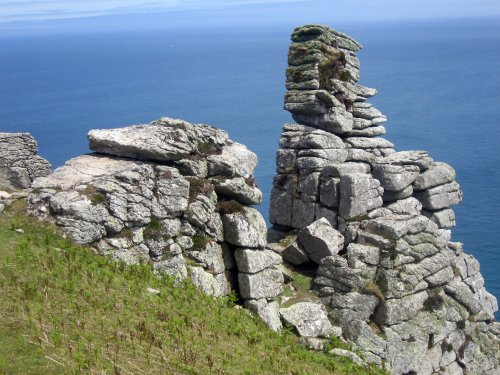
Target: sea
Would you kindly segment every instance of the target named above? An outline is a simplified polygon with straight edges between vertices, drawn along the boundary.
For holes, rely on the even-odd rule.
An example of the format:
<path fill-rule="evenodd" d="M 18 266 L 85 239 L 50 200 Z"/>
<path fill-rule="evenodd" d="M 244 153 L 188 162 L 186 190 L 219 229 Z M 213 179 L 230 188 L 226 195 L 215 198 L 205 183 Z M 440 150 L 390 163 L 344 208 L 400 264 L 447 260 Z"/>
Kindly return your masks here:
<path fill-rule="evenodd" d="M 90 129 L 118 127 L 149 122 L 162 116 L 185 119 L 190 122 L 210 124 L 227 130 L 231 138 L 246 145 L 259 156 L 256 178 L 264 194 L 264 202 L 258 208 L 267 219 L 272 180 L 275 170 L 275 155 L 282 125 L 293 120 L 283 108 L 285 73 L 290 33 L 294 29 L 291 25 L 253 28 L 169 29 L 59 33 L 16 35 L 0 35 L 0 132 L 31 132 L 38 141 L 40 154 L 58 168 L 69 159 L 89 151 L 86 135 Z M 428 150 L 435 160 L 452 164 L 464 193 L 464 201 L 455 208 L 458 226 L 453 229 L 453 240 L 463 242 L 465 250 L 479 260 L 487 289 L 500 300 L 500 19 L 470 20 L 343 24 L 332 20 L 331 26 L 352 36 L 366 46 L 357 54 L 361 61 L 361 84 L 377 88 L 379 94 L 370 101 L 388 117 L 386 138 L 395 143 L 397 150 Z"/>

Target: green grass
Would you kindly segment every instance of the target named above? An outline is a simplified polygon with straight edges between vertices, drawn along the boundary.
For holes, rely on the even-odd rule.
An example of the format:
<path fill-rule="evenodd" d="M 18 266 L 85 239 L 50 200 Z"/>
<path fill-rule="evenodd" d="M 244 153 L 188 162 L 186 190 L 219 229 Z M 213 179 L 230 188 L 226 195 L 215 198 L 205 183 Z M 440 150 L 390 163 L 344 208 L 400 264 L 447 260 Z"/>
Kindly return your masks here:
<path fill-rule="evenodd" d="M 298 339 L 288 332 L 281 334 L 273 333 L 257 318 L 235 308 L 229 298 L 214 299 L 199 293 L 190 282 L 175 286 L 172 279 L 156 277 L 147 266 L 126 266 L 95 255 L 89 249 L 74 245 L 60 237 L 52 227 L 25 215 L 23 203 L 18 202 L 0 216 L 0 374 L 7 374 L 293 374 L 382 374 L 378 369 L 360 369 L 347 360 L 322 353 L 308 351 L 297 344 Z M 160 295 L 148 293 L 147 287 L 159 289 Z M 24 233 L 14 232 L 15 228 L 22 228 Z"/>

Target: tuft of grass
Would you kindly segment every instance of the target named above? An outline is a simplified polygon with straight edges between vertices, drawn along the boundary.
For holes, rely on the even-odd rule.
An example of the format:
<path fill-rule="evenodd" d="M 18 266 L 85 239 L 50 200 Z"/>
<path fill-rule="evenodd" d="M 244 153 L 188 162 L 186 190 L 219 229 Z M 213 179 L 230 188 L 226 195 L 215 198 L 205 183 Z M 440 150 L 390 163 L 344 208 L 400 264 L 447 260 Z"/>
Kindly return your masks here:
<path fill-rule="evenodd" d="M 337 337 L 331 337 L 326 345 L 325 351 L 329 351 L 336 348 L 352 351 L 352 345 L 348 343 L 341 341 L 341 339 Z"/>
<path fill-rule="evenodd" d="M 362 293 L 366 294 L 370 294 L 376 296 L 381 302 L 385 302 L 385 298 L 384 294 L 381 289 L 376 283 L 372 282 L 368 282 L 363 289 Z"/>
<path fill-rule="evenodd" d="M 245 211 L 244 207 L 242 204 L 235 200 L 222 200 L 217 202 L 217 209 L 221 214 L 225 214 L 244 213 Z"/>
<path fill-rule="evenodd" d="M 209 243 L 213 241 L 214 241 L 214 239 L 210 237 L 200 233 L 196 233 L 191 237 L 193 244 L 191 248 L 188 250 L 195 251 L 199 251 L 203 249 Z"/>
<path fill-rule="evenodd" d="M 147 265 L 127 266 L 94 254 L 90 249 L 75 245 L 62 238 L 54 228 L 24 214 L 23 202 L 17 203 L 0 217 L 0 373 L 13 374 L 72 374 L 76 373 L 103 374 L 210 374 L 215 373 L 238 374 L 270 373 L 305 374 L 384 374 L 382 370 L 361 368 L 352 363 L 320 353 L 308 351 L 297 344 L 298 339 L 287 332 L 277 334 L 266 327 L 261 321 L 234 307 L 230 298 L 213 298 L 200 293 L 189 281 L 176 285 L 172 278 L 155 275 Z M 14 232 L 9 229 L 14 221 L 25 233 Z M 159 294 L 149 293 L 148 288 L 157 289 Z"/>
<path fill-rule="evenodd" d="M 95 187 L 91 186 L 87 186 L 83 191 L 84 194 L 89 197 L 90 200 L 93 205 L 95 205 L 106 202 L 106 198 L 104 194 L 100 193 Z"/>
<path fill-rule="evenodd" d="M 148 223 L 144 229 L 143 233 L 143 237 L 146 239 L 157 237 L 161 234 L 162 225 L 158 218 L 152 217 L 149 223 Z"/>
<path fill-rule="evenodd" d="M 351 80 L 351 75 L 349 71 L 345 70 L 341 73 L 340 78 L 340 80 L 344 82 L 347 82 Z"/>

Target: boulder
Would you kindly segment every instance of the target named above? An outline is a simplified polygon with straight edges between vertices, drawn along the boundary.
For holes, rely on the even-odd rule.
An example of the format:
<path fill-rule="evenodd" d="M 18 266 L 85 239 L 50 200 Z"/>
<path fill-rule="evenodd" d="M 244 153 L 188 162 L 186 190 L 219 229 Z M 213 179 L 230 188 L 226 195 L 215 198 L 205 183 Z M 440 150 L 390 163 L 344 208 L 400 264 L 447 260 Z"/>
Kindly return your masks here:
<path fill-rule="evenodd" d="M 425 190 L 420 191 L 414 194 L 415 197 L 420 200 L 424 208 L 428 210 L 439 210 L 459 203 L 462 199 L 463 194 L 458 183 L 454 182 L 441 185 Z"/>
<path fill-rule="evenodd" d="M 237 208 L 236 212 L 223 214 L 222 218 L 224 229 L 224 240 L 230 244 L 243 247 L 256 248 L 266 247 L 267 241 L 267 227 L 264 219 L 258 211 L 252 208 L 242 206 Z"/>
<path fill-rule="evenodd" d="M 254 312 L 265 322 L 268 327 L 277 332 L 281 330 L 282 326 L 279 311 L 279 307 L 278 303 L 273 301 L 268 303 L 266 299 L 261 299 L 257 300 L 249 300 L 245 301 L 245 307 Z"/>
<path fill-rule="evenodd" d="M 340 201 L 339 208 L 339 215 L 346 219 L 351 219 L 364 214 L 371 210 L 382 206 L 383 202 L 382 198 L 383 190 L 378 180 L 372 178 L 366 174 L 349 174 L 347 175 L 341 176 L 339 186 Z"/>
<path fill-rule="evenodd" d="M 386 300 L 377 311 L 375 318 L 378 323 L 385 326 L 397 324 L 412 319 L 424 306 L 424 302 L 427 300 L 428 296 L 427 292 L 423 291 L 418 293 L 409 295 L 398 299 L 394 299 Z"/>
<path fill-rule="evenodd" d="M 282 263 L 282 259 L 280 255 L 271 250 L 264 250 L 246 249 L 240 248 L 235 251 L 234 254 L 236 262 L 239 272 L 254 274 L 263 270 Z"/>
<path fill-rule="evenodd" d="M 344 237 L 336 230 L 330 224 L 327 219 L 321 218 L 298 232 L 298 240 L 304 250 L 313 261 L 319 264 L 324 257 L 330 256 L 338 253 L 343 248 L 344 242 Z"/>
<path fill-rule="evenodd" d="M 280 270 L 273 268 L 269 268 L 254 274 L 239 273 L 238 277 L 238 281 L 240 289 L 240 295 L 245 299 L 252 299 L 273 298 L 279 295 L 283 290 L 283 282 L 284 284 L 283 274 Z"/>
<path fill-rule="evenodd" d="M 376 164 L 373 169 L 373 176 L 380 181 L 381 185 L 384 189 L 384 192 L 389 191 L 394 192 L 403 190 L 409 186 L 419 175 L 420 169 L 414 165 L 404 165 L 382 164 Z"/>
<path fill-rule="evenodd" d="M 219 175 L 229 177 L 242 177 L 247 178 L 251 177 L 257 165 L 257 158 L 256 154 L 247 149 L 244 145 L 234 142 L 222 147 L 221 154 L 209 155 L 207 159 L 208 161 L 208 166 L 209 176 L 215 176 Z"/>
<path fill-rule="evenodd" d="M 427 169 L 433 164 L 433 160 L 429 157 L 428 152 L 424 151 L 402 151 L 393 153 L 383 158 L 382 158 L 377 162 L 382 163 L 401 165 L 414 165 L 419 167 L 421 171 L 425 171 Z"/>
<path fill-rule="evenodd" d="M 338 328 L 333 326 L 328 319 L 327 313 L 322 305 L 310 302 L 299 302 L 289 307 L 280 309 L 280 313 L 284 320 L 295 328 L 300 336 L 309 337 L 320 337 L 329 338 L 332 336 L 340 336 L 341 332 Z"/>
<path fill-rule="evenodd" d="M 449 183 L 454 181 L 456 176 L 455 170 L 449 165 L 445 163 L 439 162 L 434 162 L 426 171 L 419 175 L 417 179 L 414 181 L 413 186 L 415 190 L 423 190 Z"/>
<path fill-rule="evenodd" d="M 299 265 L 310 261 L 309 256 L 299 243 L 297 239 L 296 239 L 289 243 L 281 253 L 282 258 L 287 262 L 294 265 Z"/>
<path fill-rule="evenodd" d="M 234 199 L 246 205 L 252 205 L 261 203 L 262 199 L 262 192 L 255 186 L 249 181 L 242 177 L 235 177 L 237 178 L 225 179 L 215 179 L 214 183 L 216 192 L 219 196 L 226 197 L 230 199 Z"/>

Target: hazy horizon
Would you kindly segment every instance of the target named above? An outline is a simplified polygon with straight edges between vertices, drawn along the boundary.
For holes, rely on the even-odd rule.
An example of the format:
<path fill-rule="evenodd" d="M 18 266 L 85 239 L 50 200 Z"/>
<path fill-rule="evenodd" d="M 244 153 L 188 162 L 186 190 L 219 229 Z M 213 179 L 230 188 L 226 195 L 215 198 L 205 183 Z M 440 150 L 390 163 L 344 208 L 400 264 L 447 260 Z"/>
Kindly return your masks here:
<path fill-rule="evenodd" d="M 136 0 L 85 0 L 74 2 L 51 0 L 36 1 L 32 0 L 0 0 L 0 31 L 3 36 L 21 33 L 45 33 L 90 32 L 151 29 L 158 28 L 172 29 L 230 27 L 288 26 L 310 23 L 341 24 L 351 24 L 406 21 L 420 21 L 492 18 L 500 17 L 500 2 L 491 0 L 478 0 L 474 3 L 462 0 L 442 0 L 437 3 L 431 0 L 425 0 L 418 2 L 403 0 L 383 0 L 376 3 L 366 0 L 360 0 L 348 3 L 328 0 L 214 0 L 207 1 L 195 0 L 140 1 Z"/>

